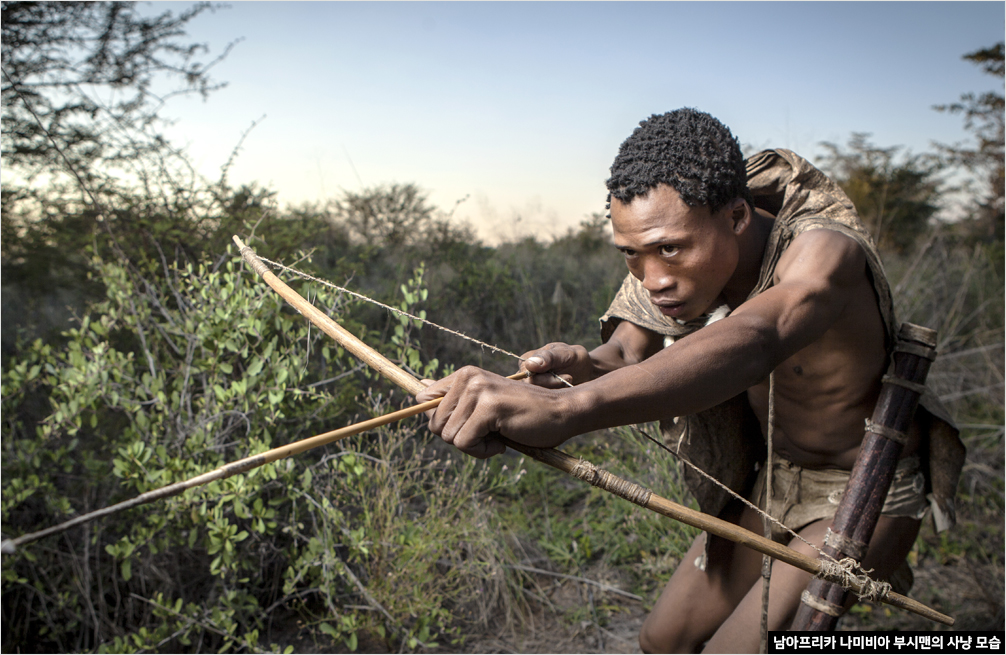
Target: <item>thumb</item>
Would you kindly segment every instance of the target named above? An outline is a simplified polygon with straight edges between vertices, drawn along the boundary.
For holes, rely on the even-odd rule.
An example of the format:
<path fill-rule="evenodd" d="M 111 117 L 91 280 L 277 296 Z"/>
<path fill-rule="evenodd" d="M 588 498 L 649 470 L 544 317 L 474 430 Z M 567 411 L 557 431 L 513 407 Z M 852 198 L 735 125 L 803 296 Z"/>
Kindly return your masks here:
<path fill-rule="evenodd" d="M 546 360 L 540 355 L 536 354 L 536 355 L 529 357 L 524 360 L 524 365 L 525 369 L 532 373 L 538 373 L 547 371 L 551 368 Z"/>
<path fill-rule="evenodd" d="M 414 395 L 418 403 L 426 402 L 445 395 L 450 388 L 448 384 L 445 389 L 435 385 L 437 381 L 425 379 L 420 381 L 427 386 Z"/>
<path fill-rule="evenodd" d="M 576 363 L 576 353 L 575 349 L 564 344 L 558 344 L 553 347 L 548 347 L 534 352 L 525 361 L 525 368 L 532 373 L 541 373 L 551 371 L 560 371 Z"/>

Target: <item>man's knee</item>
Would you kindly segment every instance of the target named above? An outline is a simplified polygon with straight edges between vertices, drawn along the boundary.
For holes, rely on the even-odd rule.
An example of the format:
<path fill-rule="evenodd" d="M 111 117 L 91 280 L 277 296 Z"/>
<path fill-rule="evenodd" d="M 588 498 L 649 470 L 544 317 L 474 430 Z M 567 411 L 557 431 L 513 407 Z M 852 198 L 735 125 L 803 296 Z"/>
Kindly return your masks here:
<path fill-rule="evenodd" d="M 662 620 L 658 621 L 651 613 L 644 622 L 639 634 L 639 644 L 643 653 L 651 653 L 694 652 L 694 648 L 689 647 L 686 636 L 682 631 L 680 625 L 675 625 L 674 621 Z"/>
<path fill-rule="evenodd" d="M 639 646 L 644 653 L 698 653 L 731 609 L 721 605 L 714 596 L 698 596 L 684 592 L 681 597 L 692 598 L 691 602 L 672 605 L 660 604 L 644 621 L 639 634 Z"/>
<path fill-rule="evenodd" d="M 661 652 L 661 648 L 655 642 L 651 633 L 647 628 L 645 621 L 644 624 L 640 631 L 638 638 L 640 648 L 643 653 L 654 653 Z"/>

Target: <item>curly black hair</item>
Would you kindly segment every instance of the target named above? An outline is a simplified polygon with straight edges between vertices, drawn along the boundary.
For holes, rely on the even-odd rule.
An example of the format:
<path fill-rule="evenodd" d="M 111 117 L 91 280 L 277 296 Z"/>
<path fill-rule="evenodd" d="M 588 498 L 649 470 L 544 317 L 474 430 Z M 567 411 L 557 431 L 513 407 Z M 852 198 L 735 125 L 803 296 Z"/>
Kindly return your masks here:
<path fill-rule="evenodd" d="M 745 166 L 739 143 L 726 126 L 710 115 L 692 108 L 681 108 L 643 121 L 621 145 L 610 170 L 612 175 L 606 182 L 609 193 L 607 199 L 609 210 L 612 196 L 626 204 L 662 183 L 671 185 L 689 206 L 708 206 L 713 213 L 735 198 L 743 198 L 751 205 L 751 197 L 747 188 Z"/>

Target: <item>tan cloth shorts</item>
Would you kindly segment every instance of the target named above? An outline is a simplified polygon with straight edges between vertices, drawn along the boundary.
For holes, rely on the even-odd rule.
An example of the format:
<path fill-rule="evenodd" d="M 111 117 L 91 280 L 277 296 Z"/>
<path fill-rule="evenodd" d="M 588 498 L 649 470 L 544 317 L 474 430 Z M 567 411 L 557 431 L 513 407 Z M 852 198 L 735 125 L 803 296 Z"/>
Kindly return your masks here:
<path fill-rule="evenodd" d="M 793 531 L 798 531 L 817 520 L 833 518 L 850 477 L 850 471 L 835 469 L 806 469 L 773 454 L 773 492 L 768 513 Z M 918 456 L 910 456 L 899 461 L 887 496 L 881 511 L 882 516 L 923 518 L 929 505 L 925 495 L 925 478 L 920 469 L 920 460 Z M 751 498 L 761 509 L 765 509 L 765 466 L 759 471 Z M 773 540 L 787 543 L 791 537 L 783 528 L 773 524 Z"/>

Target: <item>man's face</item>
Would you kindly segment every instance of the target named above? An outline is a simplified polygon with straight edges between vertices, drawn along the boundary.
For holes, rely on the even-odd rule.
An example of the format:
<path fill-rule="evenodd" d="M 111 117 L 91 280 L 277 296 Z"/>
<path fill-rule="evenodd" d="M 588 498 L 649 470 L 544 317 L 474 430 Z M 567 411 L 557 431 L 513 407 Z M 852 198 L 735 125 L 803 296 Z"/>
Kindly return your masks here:
<path fill-rule="evenodd" d="M 732 203 L 712 215 L 708 207 L 689 207 L 671 186 L 662 184 L 626 204 L 615 198 L 611 200 L 611 215 L 615 245 L 623 252 L 630 271 L 650 294 L 650 299 L 664 315 L 683 321 L 689 321 L 711 311 L 725 300 L 720 295 L 737 268 L 739 250 Z"/>

